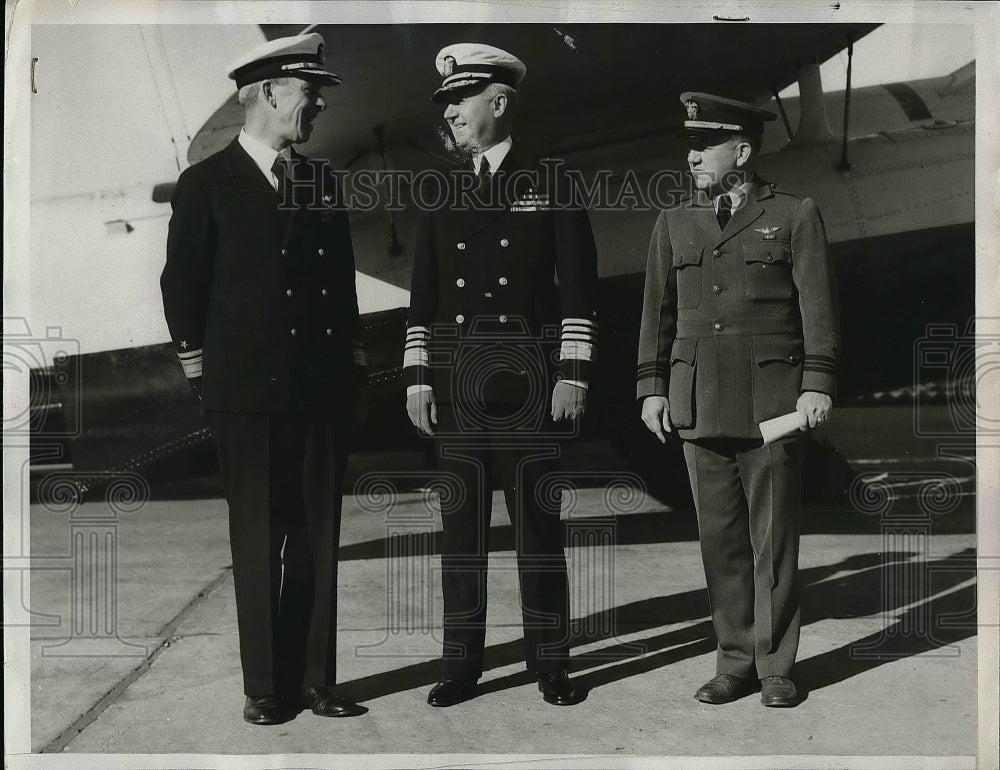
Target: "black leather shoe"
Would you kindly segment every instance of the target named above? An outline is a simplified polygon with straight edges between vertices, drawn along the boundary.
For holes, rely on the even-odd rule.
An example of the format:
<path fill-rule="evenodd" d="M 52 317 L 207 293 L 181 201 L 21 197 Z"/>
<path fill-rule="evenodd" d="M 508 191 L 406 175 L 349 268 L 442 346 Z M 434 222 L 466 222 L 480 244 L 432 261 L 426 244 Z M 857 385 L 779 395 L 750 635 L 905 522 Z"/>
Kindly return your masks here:
<path fill-rule="evenodd" d="M 243 717 L 246 722 L 258 725 L 272 725 L 281 724 L 290 720 L 296 715 L 296 711 L 283 701 L 272 695 L 248 696 L 243 711 Z"/>
<path fill-rule="evenodd" d="M 334 694 L 329 687 L 314 687 L 303 690 L 303 698 L 305 706 L 311 709 L 314 714 L 326 717 L 354 717 L 368 712 L 367 708 Z"/>
<path fill-rule="evenodd" d="M 468 679 L 446 679 L 437 683 L 428 694 L 427 703 L 435 707 L 448 707 L 475 697 L 477 686 L 476 680 Z"/>
<path fill-rule="evenodd" d="M 545 702 L 555 705 L 563 706 L 574 705 L 580 702 L 581 698 L 564 670 L 555 672 L 544 672 L 538 674 L 538 689 L 542 694 Z"/>
<path fill-rule="evenodd" d="M 733 702 L 757 690 L 758 683 L 755 679 L 737 677 L 729 674 L 718 674 L 696 691 L 694 698 L 702 702 L 715 705 Z"/>
<path fill-rule="evenodd" d="M 761 701 L 764 705 L 769 707 L 788 708 L 797 706 L 801 701 L 797 688 L 792 680 L 783 676 L 766 676 L 761 679 L 762 694 Z"/>

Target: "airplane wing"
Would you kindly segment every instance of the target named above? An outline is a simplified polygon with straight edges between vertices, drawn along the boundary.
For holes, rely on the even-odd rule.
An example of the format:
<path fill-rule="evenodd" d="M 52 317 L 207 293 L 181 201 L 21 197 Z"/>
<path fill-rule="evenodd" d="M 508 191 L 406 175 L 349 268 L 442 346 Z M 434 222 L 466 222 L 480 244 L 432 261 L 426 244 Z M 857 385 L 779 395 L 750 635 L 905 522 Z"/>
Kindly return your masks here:
<path fill-rule="evenodd" d="M 459 40 L 477 40 L 512 50 L 527 64 L 528 76 L 520 88 L 518 137 L 538 153 L 562 155 L 592 146 L 663 132 L 679 125 L 678 97 L 685 89 L 717 92 L 748 101 L 765 100 L 795 80 L 802 62 L 823 62 L 879 25 L 875 24 L 666 24 L 509 24 L 319 25 L 312 29 L 324 35 L 328 66 L 343 77 L 343 85 L 327 91 L 328 106 L 304 152 L 328 158 L 335 164 L 346 165 L 369 153 L 391 149 L 396 167 L 446 167 L 450 163 L 433 129 L 441 119 L 440 108 L 429 100 L 439 78 L 432 63 L 435 55 L 442 46 Z M 243 115 L 233 95 L 203 126 L 189 147 L 188 160 L 193 163 L 222 148 L 238 132 Z M 302 26 L 276 25 L 261 28 L 268 38 L 299 33 Z"/>

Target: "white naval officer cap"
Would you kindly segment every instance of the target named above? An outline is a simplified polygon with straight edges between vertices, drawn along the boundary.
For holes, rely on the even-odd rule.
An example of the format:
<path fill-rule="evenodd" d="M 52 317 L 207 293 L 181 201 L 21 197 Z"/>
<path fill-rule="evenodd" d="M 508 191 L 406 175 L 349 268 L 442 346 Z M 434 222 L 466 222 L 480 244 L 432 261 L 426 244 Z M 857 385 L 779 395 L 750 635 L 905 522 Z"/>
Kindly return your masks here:
<path fill-rule="evenodd" d="M 328 71 L 324 66 L 324 39 L 318 32 L 309 34 L 273 39 L 256 47 L 231 63 L 226 74 L 229 78 L 235 80 L 237 88 L 259 81 L 272 78 L 293 77 L 318 81 L 325 85 L 338 85 L 343 81 L 340 77 Z"/>
<path fill-rule="evenodd" d="M 452 92 L 473 87 L 482 87 L 492 82 L 503 83 L 515 89 L 525 75 L 526 67 L 522 61 L 508 52 L 496 47 L 479 43 L 457 43 L 445 47 L 438 53 L 435 62 L 436 67 L 443 80 L 441 86 L 434 92 L 432 100 L 438 102 L 447 101 Z"/>

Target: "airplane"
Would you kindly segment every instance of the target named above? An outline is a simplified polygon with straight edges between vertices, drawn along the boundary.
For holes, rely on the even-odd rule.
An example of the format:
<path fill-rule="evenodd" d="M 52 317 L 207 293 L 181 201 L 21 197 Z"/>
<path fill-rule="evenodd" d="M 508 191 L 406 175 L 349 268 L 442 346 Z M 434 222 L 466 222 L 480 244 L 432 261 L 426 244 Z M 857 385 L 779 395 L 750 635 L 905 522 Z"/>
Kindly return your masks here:
<path fill-rule="evenodd" d="M 974 193 L 975 61 L 943 77 L 822 94 L 818 65 L 863 38 L 875 24 L 723 25 L 399 25 L 268 25 L 228 36 L 218 50 L 308 30 L 324 34 L 329 65 L 345 82 L 325 93 L 327 103 L 303 152 L 349 170 L 446 170 L 457 163 L 442 140 L 440 108 L 428 100 L 438 78 L 430 63 L 439 47 L 456 40 L 476 39 L 516 51 L 529 65 L 516 122 L 517 141 L 589 174 L 605 169 L 611 198 L 644 186 L 663 169 L 686 169 L 678 94 L 688 89 L 719 92 L 780 111 L 783 118 L 768 127 L 759 173 L 815 197 L 824 215 L 839 278 L 843 341 L 841 405 L 892 409 L 940 397 L 952 372 L 939 368 L 915 372 L 913 347 L 934 323 L 960 341 L 974 309 Z M 213 475 L 214 449 L 206 419 L 187 388 L 163 322 L 156 279 L 162 264 L 172 180 L 95 195 L 44 199 L 31 202 L 32 265 L 49 232 L 70 231 L 82 257 L 79 284 L 39 271 L 31 280 L 59 282 L 65 289 L 56 319 L 72 304 L 82 320 L 63 326 L 76 337 L 67 355 L 31 369 L 32 490 L 43 497 L 46 472 L 72 469 L 80 497 L 96 494 L 116 472 L 135 471 L 164 484 Z M 635 354 L 648 239 L 658 210 L 648 200 L 627 209 L 590 212 L 599 251 L 601 350 L 584 437 L 608 442 L 614 456 L 597 461 L 637 470 L 664 499 L 685 499 L 686 479 L 676 443 L 662 450 L 638 419 L 634 396 Z M 401 211 L 351 211 L 373 408 L 356 441 L 358 453 L 397 452 L 409 463 L 428 449 L 407 422 L 399 376 L 417 210 L 406 204 Z M 224 147 L 238 131 L 243 119 L 233 94 L 193 110 L 162 40 L 148 29 L 142 31 L 167 130 L 180 168 Z M 816 455 L 852 460 L 866 451 L 841 435 L 810 444 Z M 86 267 L 109 264 L 116 284 L 99 283 Z M 798 79 L 801 97 L 781 100 L 777 94 Z M 843 118 L 839 137 L 830 127 L 830 116 Z M 404 204 L 412 202 L 413 190 L 402 190 Z M 172 90 L 186 99 L 161 97 Z"/>

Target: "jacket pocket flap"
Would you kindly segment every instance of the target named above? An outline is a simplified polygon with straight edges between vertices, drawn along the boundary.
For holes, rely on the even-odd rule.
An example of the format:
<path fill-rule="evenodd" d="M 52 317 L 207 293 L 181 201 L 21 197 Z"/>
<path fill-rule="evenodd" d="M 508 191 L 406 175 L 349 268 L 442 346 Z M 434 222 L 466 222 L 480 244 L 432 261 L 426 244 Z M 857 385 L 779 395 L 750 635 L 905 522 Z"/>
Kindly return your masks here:
<path fill-rule="evenodd" d="M 696 357 L 697 347 L 698 341 L 696 337 L 691 339 L 675 339 L 672 347 L 670 359 L 671 364 L 681 361 L 690 365 L 694 365 Z"/>
<path fill-rule="evenodd" d="M 765 336 L 763 337 L 755 337 L 753 345 L 755 362 L 759 365 L 771 362 L 781 361 L 793 365 L 799 364 L 803 359 L 804 353 L 803 342 Z"/>
<path fill-rule="evenodd" d="M 680 267 L 691 265 L 700 265 L 702 261 L 704 249 L 697 247 L 691 247 L 680 252 L 674 253 L 674 262 L 675 266 Z"/>
<path fill-rule="evenodd" d="M 782 263 L 787 265 L 791 262 L 789 249 L 786 245 L 779 243 L 769 243 L 765 244 L 757 243 L 743 245 L 743 252 L 745 263 L 762 263 L 766 264 L 775 263 Z"/>

